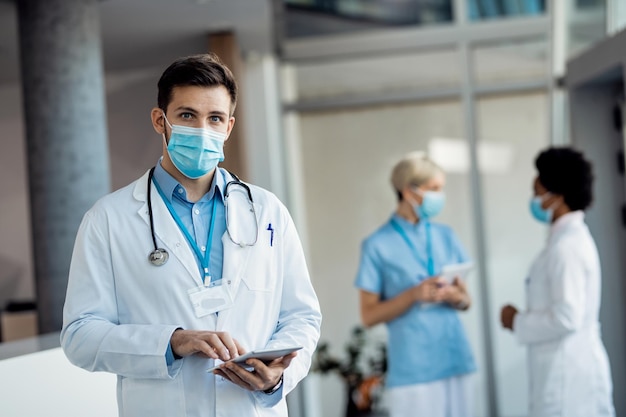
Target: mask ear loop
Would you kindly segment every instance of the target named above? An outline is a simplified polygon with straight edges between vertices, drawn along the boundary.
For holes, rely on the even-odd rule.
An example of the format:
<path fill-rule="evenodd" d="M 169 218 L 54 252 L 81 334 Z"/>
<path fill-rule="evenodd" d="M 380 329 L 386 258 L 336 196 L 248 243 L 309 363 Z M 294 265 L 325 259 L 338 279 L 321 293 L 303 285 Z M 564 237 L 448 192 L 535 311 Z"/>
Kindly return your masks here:
<path fill-rule="evenodd" d="M 424 195 L 423 191 L 418 188 L 418 186 L 413 186 L 412 184 L 411 188 L 413 192 L 414 191 L 417 194 L 423 199 Z M 418 207 L 422 205 L 415 201 L 411 204 L 415 206 L 413 207 Z"/>
<path fill-rule="evenodd" d="M 172 128 L 172 126 L 167 118 L 165 114 L 166 113 L 162 111 L 162 115 L 163 115 L 165 121 L 170 128 L 171 130 Z M 164 127 L 164 132 L 165 130 L 165 125 Z"/>
<path fill-rule="evenodd" d="M 168 142 L 166 139 L 166 135 L 165 137 L 166 131 L 165 125 L 164 123 L 162 137 L 164 143 L 167 149 L 168 143 Z M 172 130 L 172 126 L 166 116 L 164 111 L 162 109 L 162 114 L 165 122 Z"/>
<path fill-rule="evenodd" d="M 556 200 L 554 203 L 549 206 L 546 210 L 548 210 L 552 211 L 553 214 L 556 207 L 557 209 L 559 205 L 559 204 Z M 547 197 L 548 198 L 555 195 L 555 194 L 552 193 L 548 191 L 542 195 L 542 203 L 546 198 Z"/>

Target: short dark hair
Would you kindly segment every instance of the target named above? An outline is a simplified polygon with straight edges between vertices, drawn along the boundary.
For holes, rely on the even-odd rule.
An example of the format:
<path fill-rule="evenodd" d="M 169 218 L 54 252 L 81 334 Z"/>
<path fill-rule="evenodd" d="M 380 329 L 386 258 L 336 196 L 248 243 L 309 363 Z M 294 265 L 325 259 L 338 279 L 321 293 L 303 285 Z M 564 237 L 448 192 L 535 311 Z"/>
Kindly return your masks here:
<path fill-rule="evenodd" d="M 549 192 L 562 195 L 565 202 L 571 210 L 585 210 L 591 205 L 593 198 L 592 185 L 593 187 L 593 179 L 592 164 L 587 160 L 581 152 L 570 147 L 550 147 L 539 154 L 535 161 L 535 165 L 539 173 L 539 181 Z"/>
<path fill-rule="evenodd" d="M 206 87 L 219 86 L 224 86 L 227 90 L 230 96 L 231 102 L 231 106 L 230 110 L 232 115 L 235 109 L 237 100 L 237 85 L 233 75 L 229 68 L 224 64 L 216 54 L 212 53 L 207 53 L 188 56 L 180 58 L 173 62 L 163 73 L 158 82 L 158 92 L 157 103 L 159 108 L 165 111 L 171 99 L 173 88 L 180 86 L 202 86 Z"/>

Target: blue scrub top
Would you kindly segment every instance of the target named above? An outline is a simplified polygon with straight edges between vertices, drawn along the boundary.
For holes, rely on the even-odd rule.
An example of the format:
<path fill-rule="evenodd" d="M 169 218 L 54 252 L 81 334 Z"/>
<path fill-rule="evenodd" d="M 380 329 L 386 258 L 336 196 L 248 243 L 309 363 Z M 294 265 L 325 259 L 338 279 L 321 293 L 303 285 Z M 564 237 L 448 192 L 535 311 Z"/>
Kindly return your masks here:
<path fill-rule="evenodd" d="M 402 315 L 386 323 L 388 330 L 388 373 L 386 377 L 386 386 L 391 387 L 430 382 L 475 371 L 476 367 L 470 346 L 456 310 L 445 303 L 416 303 Z M 392 298 L 428 277 L 428 259 L 425 220 L 414 225 L 394 213 L 391 219 L 362 242 L 360 266 L 355 282 L 357 288 L 380 295 L 381 301 Z M 430 222 L 431 250 L 435 274 L 439 273 L 444 265 L 466 262 L 470 259 L 451 228 L 445 225 Z M 417 258 L 415 253 L 400 234 L 392 225 L 392 220 L 402 228 L 421 256 Z"/>

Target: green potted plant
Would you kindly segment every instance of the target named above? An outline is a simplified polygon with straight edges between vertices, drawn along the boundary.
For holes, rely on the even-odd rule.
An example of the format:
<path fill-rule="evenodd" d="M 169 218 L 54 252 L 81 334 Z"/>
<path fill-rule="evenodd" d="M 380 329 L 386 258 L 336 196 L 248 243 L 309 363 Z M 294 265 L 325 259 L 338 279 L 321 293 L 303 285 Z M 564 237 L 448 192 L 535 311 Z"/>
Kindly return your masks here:
<path fill-rule="evenodd" d="M 381 409 L 382 391 L 387 366 L 386 353 L 386 345 L 382 342 L 372 342 L 368 336 L 367 330 L 360 326 L 355 326 L 352 331 L 351 336 L 345 347 L 346 355 L 342 358 L 334 357 L 329 351 L 329 344 L 325 342 L 320 342 L 313 358 L 312 371 L 324 374 L 334 372 L 338 374 L 345 383 L 347 396 L 346 417 L 364 417 L 383 416 L 387 414 Z"/>

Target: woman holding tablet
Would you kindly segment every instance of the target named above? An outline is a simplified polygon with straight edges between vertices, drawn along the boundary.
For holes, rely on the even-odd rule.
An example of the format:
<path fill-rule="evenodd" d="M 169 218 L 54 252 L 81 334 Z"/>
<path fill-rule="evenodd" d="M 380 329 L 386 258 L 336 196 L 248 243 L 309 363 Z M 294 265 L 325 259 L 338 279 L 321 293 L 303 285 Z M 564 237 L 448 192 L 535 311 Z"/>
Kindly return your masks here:
<path fill-rule="evenodd" d="M 442 169 L 421 152 L 407 154 L 393 169 L 391 181 L 398 200 L 396 211 L 386 223 L 362 242 L 360 266 L 354 285 L 360 290 L 361 319 L 366 327 L 385 322 L 388 330 L 388 371 L 385 383 L 392 417 L 417 416 L 440 417 L 469 417 L 471 408 L 470 401 L 472 396 L 469 375 L 476 370 L 473 355 L 456 310 L 469 309 L 471 300 L 464 282 L 458 276 L 450 282 L 439 276 L 445 266 L 469 262 L 463 247 L 450 227 L 430 221 L 442 210 L 445 200 L 443 189 L 445 185 L 445 175 Z"/>
<path fill-rule="evenodd" d="M 612 400 L 612 384 L 608 357 L 601 339 L 599 317 L 601 286 L 600 264 L 596 245 L 584 220 L 584 211 L 591 205 L 593 176 L 591 165 L 580 152 L 570 148 L 551 148 L 540 153 L 535 162 L 538 174 L 533 183 L 534 194 L 529 207 L 534 218 L 550 227 L 547 243 L 531 267 L 526 282 L 527 306 L 524 312 L 509 304 L 501 309 L 501 320 L 503 327 L 512 331 L 519 342 L 528 346 L 530 402 L 529 417 L 559 416 L 576 417 L 614 417 L 615 413 Z"/>

